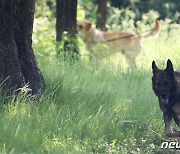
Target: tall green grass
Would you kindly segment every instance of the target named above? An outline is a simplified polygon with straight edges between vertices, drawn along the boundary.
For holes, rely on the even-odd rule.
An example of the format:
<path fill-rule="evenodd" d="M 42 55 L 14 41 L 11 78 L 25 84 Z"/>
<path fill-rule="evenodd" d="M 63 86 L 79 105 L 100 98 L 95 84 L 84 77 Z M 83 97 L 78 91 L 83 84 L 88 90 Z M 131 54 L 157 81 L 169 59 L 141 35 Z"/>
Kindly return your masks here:
<path fill-rule="evenodd" d="M 124 57 L 120 55 L 101 62 L 92 63 L 82 60 L 75 62 L 64 61 L 61 59 L 55 59 L 55 50 L 53 42 L 47 39 L 47 36 L 42 39 L 43 34 L 39 37 L 38 44 L 34 43 L 34 48 L 40 67 L 45 79 L 46 87 L 46 92 L 39 101 L 27 100 L 23 96 L 19 96 L 17 100 L 11 99 L 5 104 L 1 103 L 0 120 L 0 153 L 65 153 L 158 153 L 174 153 L 174 151 L 168 150 L 164 150 L 160 148 L 162 142 L 169 139 L 164 136 L 164 126 L 162 118 L 162 114 L 159 108 L 157 99 L 153 93 L 151 86 L 151 63 L 153 59 L 157 60 L 159 67 L 165 67 L 166 61 L 169 57 L 174 64 L 174 68 L 180 68 L 180 61 L 179 56 L 180 48 L 178 44 L 180 40 L 178 36 L 174 35 L 168 38 L 164 31 L 158 40 L 148 39 L 144 41 L 144 48 L 137 60 L 138 67 L 135 69 L 129 69 L 124 67 Z"/>

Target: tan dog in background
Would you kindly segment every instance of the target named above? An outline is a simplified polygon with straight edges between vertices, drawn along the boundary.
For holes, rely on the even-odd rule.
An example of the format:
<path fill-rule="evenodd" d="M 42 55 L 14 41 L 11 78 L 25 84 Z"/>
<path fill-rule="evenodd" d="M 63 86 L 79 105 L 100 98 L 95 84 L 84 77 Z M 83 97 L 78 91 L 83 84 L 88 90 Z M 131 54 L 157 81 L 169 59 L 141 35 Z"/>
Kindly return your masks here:
<path fill-rule="evenodd" d="M 89 46 L 93 46 L 91 45 L 99 43 L 103 43 L 107 44 L 109 52 L 110 53 L 105 52 L 101 52 L 101 57 L 105 57 L 117 52 L 120 52 L 124 54 L 126 59 L 127 63 L 131 66 L 135 65 L 135 59 L 140 52 L 142 47 L 141 41 L 142 39 L 147 37 L 152 36 L 158 33 L 160 28 L 159 21 L 156 21 L 155 27 L 147 34 L 143 35 L 134 34 L 129 32 L 109 32 L 101 31 L 91 26 L 93 25 L 88 21 L 77 21 L 77 31 L 84 34 L 84 40 L 87 44 Z"/>

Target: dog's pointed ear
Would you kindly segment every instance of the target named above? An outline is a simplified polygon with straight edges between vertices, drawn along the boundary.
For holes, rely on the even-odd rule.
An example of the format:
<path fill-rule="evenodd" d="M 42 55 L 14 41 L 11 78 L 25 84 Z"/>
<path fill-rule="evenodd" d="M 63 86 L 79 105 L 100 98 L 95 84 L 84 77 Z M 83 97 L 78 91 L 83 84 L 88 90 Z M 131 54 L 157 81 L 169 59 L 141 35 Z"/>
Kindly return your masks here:
<path fill-rule="evenodd" d="M 167 62 L 167 66 L 165 70 L 168 72 L 170 72 L 170 73 L 174 71 L 173 66 L 173 65 L 170 59 L 168 59 Z"/>
<path fill-rule="evenodd" d="M 92 25 L 90 22 L 86 21 L 86 28 L 87 32 L 91 27 Z"/>
<path fill-rule="evenodd" d="M 152 69 L 153 73 L 155 73 L 159 71 L 158 67 L 156 65 L 155 61 L 153 59 L 152 65 Z"/>

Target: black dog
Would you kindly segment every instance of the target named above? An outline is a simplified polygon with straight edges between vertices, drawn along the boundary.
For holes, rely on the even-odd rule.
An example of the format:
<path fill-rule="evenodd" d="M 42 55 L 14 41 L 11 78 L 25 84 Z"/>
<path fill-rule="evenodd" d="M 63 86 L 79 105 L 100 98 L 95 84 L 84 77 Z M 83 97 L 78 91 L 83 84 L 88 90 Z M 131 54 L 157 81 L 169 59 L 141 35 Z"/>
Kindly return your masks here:
<path fill-rule="evenodd" d="M 180 126 L 180 72 L 176 71 L 173 70 L 173 66 L 171 61 L 168 58 L 167 65 L 167 66 L 165 70 L 160 70 L 156 65 L 154 60 L 152 63 L 153 76 L 152 79 L 152 87 L 155 94 L 158 97 L 159 101 L 159 105 L 163 113 L 163 115 L 165 126 L 165 130 L 166 136 L 171 137 L 180 137 L 180 131 L 174 131 L 171 129 L 171 125 L 172 117 L 178 126 Z"/>

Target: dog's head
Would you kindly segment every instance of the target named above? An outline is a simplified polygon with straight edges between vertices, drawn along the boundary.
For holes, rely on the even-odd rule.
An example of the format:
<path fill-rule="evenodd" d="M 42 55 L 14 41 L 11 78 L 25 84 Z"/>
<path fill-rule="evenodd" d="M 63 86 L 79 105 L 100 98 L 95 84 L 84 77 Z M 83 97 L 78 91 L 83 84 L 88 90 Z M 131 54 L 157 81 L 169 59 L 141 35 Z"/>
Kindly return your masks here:
<path fill-rule="evenodd" d="M 77 31 L 81 33 L 86 33 L 84 34 L 88 33 L 91 28 L 92 24 L 88 21 L 77 21 L 77 23 L 76 27 Z"/>
<path fill-rule="evenodd" d="M 160 70 L 156 65 L 155 61 L 152 62 L 153 77 L 152 78 L 152 85 L 154 92 L 159 99 L 161 103 L 168 104 L 169 104 L 169 100 L 171 91 L 173 87 L 174 81 L 174 73 L 173 66 L 172 62 L 168 59 L 166 69 L 164 70 Z"/>

